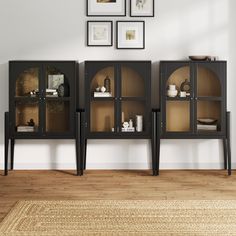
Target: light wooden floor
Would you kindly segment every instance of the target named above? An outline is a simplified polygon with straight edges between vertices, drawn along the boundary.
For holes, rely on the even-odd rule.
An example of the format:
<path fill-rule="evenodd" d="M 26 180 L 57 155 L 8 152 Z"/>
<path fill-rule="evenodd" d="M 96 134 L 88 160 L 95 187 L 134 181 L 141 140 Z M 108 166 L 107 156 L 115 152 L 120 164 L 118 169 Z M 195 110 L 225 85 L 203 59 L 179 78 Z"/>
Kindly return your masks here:
<path fill-rule="evenodd" d="M 228 178 L 226 171 L 161 171 L 161 175 L 158 177 L 151 176 L 151 171 L 86 171 L 84 176 L 80 177 L 72 175 L 73 171 L 10 171 L 8 177 L 2 176 L 3 172 L 0 172 L 0 222 L 18 200 L 33 200 L 37 199 L 44 200 L 59 200 L 82 199 L 137 199 L 141 200 L 150 199 L 156 200 L 171 199 L 236 199 L 236 175 L 234 174 Z"/>

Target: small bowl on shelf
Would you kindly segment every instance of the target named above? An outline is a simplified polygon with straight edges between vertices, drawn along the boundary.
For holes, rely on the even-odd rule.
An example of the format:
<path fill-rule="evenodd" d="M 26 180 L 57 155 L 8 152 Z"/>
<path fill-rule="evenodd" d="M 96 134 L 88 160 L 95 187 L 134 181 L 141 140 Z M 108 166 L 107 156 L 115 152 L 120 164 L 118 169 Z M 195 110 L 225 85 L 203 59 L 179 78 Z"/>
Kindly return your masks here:
<path fill-rule="evenodd" d="M 201 124 L 209 125 L 214 124 L 217 122 L 217 119 L 211 118 L 198 118 L 197 121 Z"/>

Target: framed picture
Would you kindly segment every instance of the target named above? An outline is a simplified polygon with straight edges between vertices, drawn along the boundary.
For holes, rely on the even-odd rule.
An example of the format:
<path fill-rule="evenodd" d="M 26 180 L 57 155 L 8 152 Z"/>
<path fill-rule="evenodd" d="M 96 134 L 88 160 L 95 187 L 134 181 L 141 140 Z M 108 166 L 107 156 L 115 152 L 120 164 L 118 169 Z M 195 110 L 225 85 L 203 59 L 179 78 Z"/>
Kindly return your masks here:
<path fill-rule="evenodd" d="M 57 75 L 48 75 L 48 89 L 58 89 L 59 85 L 63 84 L 64 82 L 64 76 L 63 74 L 59 74 Z"/>
<path fill-rule="evenodd" d="M 117 21 L 116 30 L 117 30 L 116 37 L 117 49 L 144 49 L 145 47 L 145 22 L 143 21 Z"/>
<path fill-rule="evenodd" d="M 113 22 L 111 21 L 88 21 L 87 24 L 87 46 L 112 46 L 113 44 Z"/>
<path fill-rule="evenodd" d="M 87 2 L 87 16 L 99 16 L 103 17 L 108 16 L 126 16 L 126 0 L 86 0 Z"/>
<path fill-rule="evenodd" d="M 154 17 L 154 0 L 130 0 L 130 16 L 133 17 Z"/>

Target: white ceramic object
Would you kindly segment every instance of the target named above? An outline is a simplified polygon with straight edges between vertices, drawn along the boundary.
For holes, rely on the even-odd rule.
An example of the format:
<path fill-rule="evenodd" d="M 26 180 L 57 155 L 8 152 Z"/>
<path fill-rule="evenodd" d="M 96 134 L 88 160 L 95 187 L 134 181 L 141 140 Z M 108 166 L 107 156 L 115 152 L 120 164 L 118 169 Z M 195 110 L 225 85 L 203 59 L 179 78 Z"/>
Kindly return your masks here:
<path fill-rule="evenodd" d="M 106 89 L 103 85 L 101 88 L 101 92 L 103 92 L 103 94 L 106 90 Z"/>
<path fill-rule="evenodd" d="M 143 130 L 143 116 L 141 115 L 136 115 L 136 131 L 138 132 L 142 132 Z"/>
<path fill-rule="evenodd" d="M 175 91 L 176 89 L 176 85 L 172 84 L 174 85 L 169 85 L 169 90 L 171 91 Z"/>
<path fill-rule="evenodd" d="M 124 122 L 123 125 L 124 128 L 128 128 L 129 127 L 129 123 L 128 122 Z"/>
<path fill-rule="evenodd" d="M 170 97 L 176 97 L 178 95 L 178 91 L 176 90 L 168 90 L 167 92 L 167 96 Z"/>
<path fill-rule="evenodd" d="M 180 97 L 186 97 L 187 95 L 188 94 L 184 91 L 180 91 Z"/>
<path fill-rule="evenodd" d="M 131 118 L 129 121 L 129 128 L 133 128 L 133 120 Z"/>
<path fill-rule="evenodd" d="M 100 92 L 100 87 L 97 87 L 96 90 L 96 92 Z"/>

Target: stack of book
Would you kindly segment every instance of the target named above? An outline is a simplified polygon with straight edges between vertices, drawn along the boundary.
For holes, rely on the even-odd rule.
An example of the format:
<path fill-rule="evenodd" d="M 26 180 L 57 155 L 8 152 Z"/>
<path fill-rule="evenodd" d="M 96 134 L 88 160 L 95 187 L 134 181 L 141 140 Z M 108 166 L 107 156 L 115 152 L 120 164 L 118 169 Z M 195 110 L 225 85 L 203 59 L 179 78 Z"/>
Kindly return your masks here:
<path fill-rule="evenodd" d="M 122 128 L 122 132 L 135 132 L 135 128 L 133 127 L 130 127 L 126 128 Z"/>
<path fill-rule="evenodd" d="M 17 132 L 34 132 L 35 131 L 35 127 L 33 126 L 18 126 L 17 128 Z"/>
<path fill-rule="evenodd" d="M 112 94 L 109 92 L 94 92 L 94 97 L 112 97 Z"/>
<path fill-rule="evenodd" d="M 58 93 L 56 89 L 46 89 L 46 97 L 58 97 Z"/>
<path fill-rule="evenodd" d="M 197 124 L 197 130 L 202 131 L 217 131 L 217 124 Z"/>

